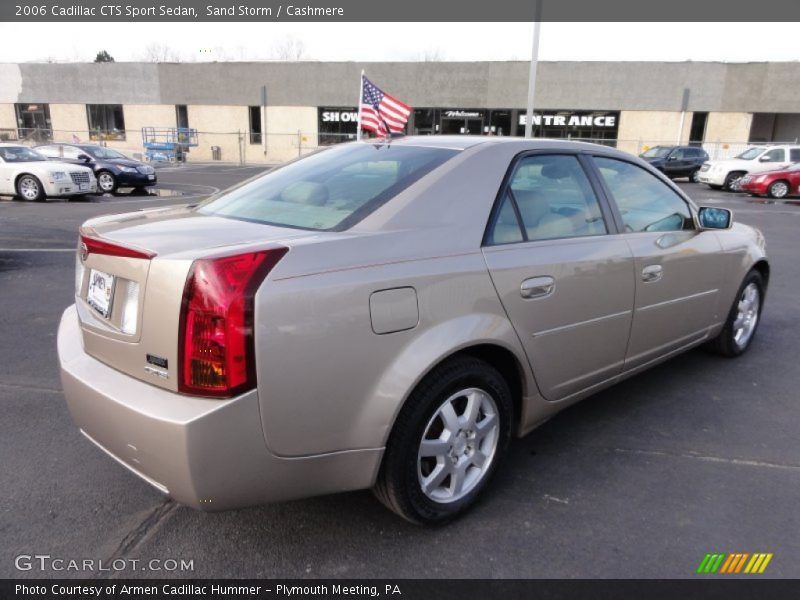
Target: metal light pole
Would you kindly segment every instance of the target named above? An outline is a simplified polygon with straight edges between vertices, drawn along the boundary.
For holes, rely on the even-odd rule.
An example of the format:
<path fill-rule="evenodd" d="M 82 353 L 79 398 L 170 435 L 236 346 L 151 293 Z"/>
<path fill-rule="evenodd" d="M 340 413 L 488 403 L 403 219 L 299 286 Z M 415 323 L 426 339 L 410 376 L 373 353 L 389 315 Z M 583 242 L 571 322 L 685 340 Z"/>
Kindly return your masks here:
<path fill-rule="evenodd" d="M 681 106 L 681 114 L 679 128 L 676 142 L 677 146 L 682 144 L 682 136 L 688 104 L 690 91 L 689 88 L 684 88 L 682 97 Z"/>
<path fill-rule="evenodd" d="M 535 19 L 534 24 L 532 46 L 532 56 L 530 64 L 526 119 L 524 136 L 528 138 L 532 137 L 532 133 L 534 106 L 536 76 L 538 63 L 538 53 L 540 32 L 541 14 L 543 0 L 534 0 L 535 4 L 534 11 L 534 15 Z"/>
<path fill-rule="evenodd" d="M 261 98 L 262 124 L 261 130 L 262 130 L 263 153 L 266 157 L 268 148 L 267 147 L 267 86 L 263 85 L 261 89 Z"/>

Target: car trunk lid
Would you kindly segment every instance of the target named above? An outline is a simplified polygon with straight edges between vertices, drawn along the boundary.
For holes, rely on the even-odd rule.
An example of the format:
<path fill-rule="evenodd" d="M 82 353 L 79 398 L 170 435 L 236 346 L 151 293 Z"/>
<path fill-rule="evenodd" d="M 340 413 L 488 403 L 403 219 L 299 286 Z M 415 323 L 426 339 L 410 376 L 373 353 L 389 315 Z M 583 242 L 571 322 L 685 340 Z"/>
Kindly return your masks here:
<path fill-rule="evenodd" d="M 253 248 L 304 236 L 309 232 L 203 215 L 188 209 L 167 209 L 94 219 L 82 227 L 76 267 L 76 305 L 82 331 L 85 351 L 102 362 L 139 379 L 172 390 L 178 390 L 178 371 L 179 324 L 182 298 L 188 272 L 194 259 L 217 254 L 235 253 L 239 247 Z"/>

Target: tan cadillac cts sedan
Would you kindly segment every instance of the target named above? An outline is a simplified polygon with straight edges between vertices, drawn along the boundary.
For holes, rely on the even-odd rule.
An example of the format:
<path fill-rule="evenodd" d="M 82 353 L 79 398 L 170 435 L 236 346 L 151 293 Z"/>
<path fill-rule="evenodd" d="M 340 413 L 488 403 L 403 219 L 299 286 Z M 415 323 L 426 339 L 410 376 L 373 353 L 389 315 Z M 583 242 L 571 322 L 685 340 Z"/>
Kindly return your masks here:
<path fill-rule="evenodd" d="M 180 503 L 210 511 L 369 487 L 391 509 L 414 523 L 442 523 L 467 509 L 486 486 L 514 436 L 524 435 L 568 405 L 701 343 L 729 358 L 744 353 L 754 338 L 770 273 L 762 235 L 721 208 L 697 208 L 674 184 L 638 158 L 607 147 L 558 141 L 441 136 L 400 138 L 387 143 L 351 143 L 320 151 L 225 191 L 199 204 L 90 219 L 80 230 L 74 305 L 65 310 L 57 336 L 65 400 L 81 432 L 118 462 Z"/>

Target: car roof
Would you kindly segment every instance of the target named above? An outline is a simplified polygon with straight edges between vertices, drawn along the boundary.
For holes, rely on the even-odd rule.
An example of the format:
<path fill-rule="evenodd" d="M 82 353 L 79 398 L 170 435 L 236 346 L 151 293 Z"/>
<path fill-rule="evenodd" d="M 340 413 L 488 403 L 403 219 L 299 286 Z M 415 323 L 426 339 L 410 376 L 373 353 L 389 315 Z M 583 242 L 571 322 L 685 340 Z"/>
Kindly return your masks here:
<path fill-rule="evenodd" d="M 57 141 L 49 141 L 49 142 L 37 145 L 37 147 L 41 146 L 62 145 L 80 147 L 103 147 L 98 144 L 86 143 L 79 142 Z"/>
<path fill-rule="evenodd" d="M 401 136 L 385 140 L 380 139 L 370 140 L 364 140 L 354 143 L 373 144 L 387 144 L 420 147 L 430 147 L 463 150 L 482 145 L 513 144 L 520 146 L 520 150 L 554 149 L 578 151 L 585 150 L 600 150 L 620 153 L 612 147 L 598 144 L 555 138 L 526 138 L 510 136 L 447 135 L 418 135 L 416 136 Z"/>

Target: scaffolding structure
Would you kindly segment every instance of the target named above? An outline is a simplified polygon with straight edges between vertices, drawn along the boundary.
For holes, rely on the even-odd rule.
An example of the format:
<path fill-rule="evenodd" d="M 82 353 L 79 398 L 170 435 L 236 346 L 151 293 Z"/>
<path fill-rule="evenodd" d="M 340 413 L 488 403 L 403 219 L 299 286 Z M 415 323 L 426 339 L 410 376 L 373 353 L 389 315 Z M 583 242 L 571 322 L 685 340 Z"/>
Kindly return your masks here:
<path fill-rule="evenodd" d="M 146 161 L 169 162 L 185 162 L 185 155 L 189 152 L 190 148 L 198 146 L 198 133 L 196 129 L 186 128 L 167 128 L 143 127 L 141 132 L 144 151 L 144 157 Z"/>

